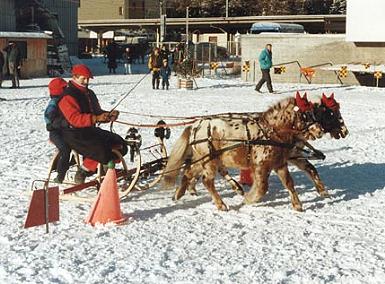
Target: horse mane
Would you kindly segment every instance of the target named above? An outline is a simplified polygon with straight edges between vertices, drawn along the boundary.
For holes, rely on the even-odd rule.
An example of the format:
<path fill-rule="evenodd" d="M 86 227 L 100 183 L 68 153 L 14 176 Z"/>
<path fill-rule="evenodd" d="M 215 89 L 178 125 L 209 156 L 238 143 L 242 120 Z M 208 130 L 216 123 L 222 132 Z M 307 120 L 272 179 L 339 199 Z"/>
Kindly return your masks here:
<path fill-rule="evenodd" d="M 275 104 L 268 108 L 268 110 L 264 112 L 262 116 L 267 119 L 268 118 L 277 114 L 285 110 L 290 106 L 295 106 L 295 98 L 290 97 L 281 100 Z"/>

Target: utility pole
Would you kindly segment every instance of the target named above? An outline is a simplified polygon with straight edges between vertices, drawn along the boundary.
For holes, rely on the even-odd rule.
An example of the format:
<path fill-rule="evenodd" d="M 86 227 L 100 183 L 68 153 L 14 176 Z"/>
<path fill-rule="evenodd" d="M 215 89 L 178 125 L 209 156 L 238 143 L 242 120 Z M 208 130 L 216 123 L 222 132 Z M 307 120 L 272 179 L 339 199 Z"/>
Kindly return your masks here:
<path fill-rule="evenodd" d="M 189 42 L 189 22 L 188 24 L 189 16 L 189 6 L 187 6 L 186 9 L 186 54 L 188 59 L 189 55 L 189 46 L 188 48 Z"/>
<path fill-rule="evenodd" d="M 229 14 L 229 0 L 226 0 L 226 18 L 228 18 Z"/>
<path fill-rule="evenodd" d="M 161 44 L 162 43 L 165 41 L 166 31 L 166 0 L 159 0 L 160 2 L 160 39 L 159 39 Z"/>

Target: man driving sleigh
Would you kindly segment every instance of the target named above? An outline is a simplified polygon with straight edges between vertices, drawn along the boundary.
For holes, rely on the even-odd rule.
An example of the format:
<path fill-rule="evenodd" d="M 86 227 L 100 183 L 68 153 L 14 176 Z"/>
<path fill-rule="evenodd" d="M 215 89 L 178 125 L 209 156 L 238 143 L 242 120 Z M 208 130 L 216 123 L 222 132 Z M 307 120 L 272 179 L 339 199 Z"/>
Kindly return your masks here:
<path fill-rule="evenodd" d="M 123 138 L 116 134 L 97 127 L 98 123 L 108 123 L 117 119 L 119 112 L 116 110 L 109 112 L 102 109 L 94 92 L 88 88 L 89 81 L 93 76 L 89 68 L 83 64 L 73 65 L 72 72 L 72 77 L 64 91 L 58 105 L 62 115 L 61 119 L 65 120 L 67 127 L 63 128 L 62 133 L 64 141 L 69 145 L 69 147 L 84 157 L 83 164 L 78 170 L 75 175 L 75 184 L 83 183 L 86 177 L 91 176 L 96 172 L 98 163 L 106 164 L 118 158 L 113 154 L 112 149 L 116 149 L 124 156 L 127 152 L 127 146 Z"/>

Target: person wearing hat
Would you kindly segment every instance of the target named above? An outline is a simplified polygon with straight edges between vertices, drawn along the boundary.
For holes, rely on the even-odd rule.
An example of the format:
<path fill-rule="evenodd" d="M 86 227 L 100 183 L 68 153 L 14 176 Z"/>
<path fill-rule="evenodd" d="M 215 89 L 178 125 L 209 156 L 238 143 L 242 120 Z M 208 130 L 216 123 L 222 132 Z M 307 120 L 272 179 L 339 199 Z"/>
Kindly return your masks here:
<path fill-rule="evenodd" d="M 58 107 L 58 103 L 60 99 L 65 87 L 67 86 L 67 82 L 63 79 L 58 77 L 51 80 L 48 86 L 50 97 L 51 98 L 46 109 L 44 113 L 44 117 L 46 124 L 46 128 L 49 132 L 49 139 L 57 148 L 59 152 L 59 156 L 57 164 L 57 176 L 53 181 L 57 183 L 62 183 L 65 177 L 66 172 L 69 168 L 69 162 L 71 150 L 70 148 L 64 140 L 62 133 L 62 129 L 68 127 L 68 125 L 65 120 L 60 120 L 60 113 Z"/>
<path fill-rule="evenodd" d="M 68 127 L 63 129 L 62 131 L 65 142 L 73 149 L 84 157 L 83 164 L 75 174 L 75 184 L 83 183 L 86 177 L 93 175 L 96 171 L 98 162 L 106 165 L 110 160 L 115 160 L 118 158 L 112 153 L 112 149 L 116 149 L 120 151 L 123 157 L 127 152 L 127 146 L 123 138 L 116 134 L 102 129 L 95 125 L 99 123 L 108 123 L 117 119 L 119 112 L 116 110 L 109 112 L 102 109 L 94 92 L 88 88 L 89 81 L 93 76 L 89 68 L 83 64 L 79 64 L 72 67 L 72 77 L 64 91 L 61 99 L 59 102 L 59 108 L 64 118 L 68 123 Z"/>
<path fill-rule="evenodd" d="M 162 78 L 162 87 L 163 91 L 166 85 L 166 90 L 170 89 L 169 88 L 169 78 L 171 74 L 171 69 L 168 64 L 168 60 L 167 59 L 163 59 L 163 63 L 161 68 L 160 71 L 160 75 Z"/>

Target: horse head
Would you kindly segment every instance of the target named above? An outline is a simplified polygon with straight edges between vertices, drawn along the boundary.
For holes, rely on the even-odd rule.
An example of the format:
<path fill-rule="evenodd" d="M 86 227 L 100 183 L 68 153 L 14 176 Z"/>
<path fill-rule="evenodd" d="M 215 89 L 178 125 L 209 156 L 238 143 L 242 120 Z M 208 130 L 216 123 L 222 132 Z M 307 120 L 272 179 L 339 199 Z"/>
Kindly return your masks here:
<path fill-rule="evenodd" d="M 331 136 L 336 139 L 339 139 L 340 137 L 345 138 L 349 133 L 340 112 L 340 107 L 339 103 L 335 100 L 333 92 L 328 98 L 323 92 L 321 100 L 321 103 L 315 107 L 315 113 L 316 119 L 321 125 L 325 133 L 330 133 Z"/>
<path fill-rule="evenodd" d="M 302 98 L 300 94 L 297 90 L 295 99 L 295 103 L 296 107 L 294 109 L 299 115 L 298 125 L 297 128 L 302 130 L 302 134 L 306 140 L 310 139 L 314 140 L 322 137 L 323 133 L 322 127 L 316 118 L 315 113 L 315 108 L 313 103 L 308 101 L 306 92 Z"/>

